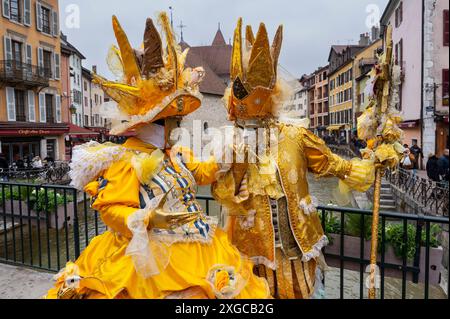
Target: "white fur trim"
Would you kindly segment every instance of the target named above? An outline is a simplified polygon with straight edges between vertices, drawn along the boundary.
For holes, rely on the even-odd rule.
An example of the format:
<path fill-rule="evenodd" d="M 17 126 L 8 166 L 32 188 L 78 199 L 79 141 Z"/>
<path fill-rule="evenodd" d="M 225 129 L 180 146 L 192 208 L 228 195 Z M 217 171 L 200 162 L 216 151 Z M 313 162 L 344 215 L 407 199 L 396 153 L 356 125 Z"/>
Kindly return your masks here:
<path fill-rule="evenodd" d="M 320 256 L 322 253 L 322 249 L 329 243 L 328 239 L 326 235 L 324 235 L 312 248 L 308 253 L 304 253 L 302 259 L 303 262 L 307 262 L 314 258 L 314 259 L 320 257 Z"/>
<path fill-rule="evenodd" d="M 105 146 L 92 140 L 91 142 L 75 147 L 73 151 L 72 161 L 70 165 L 70 170 L 69 175 L 71 179 L 71 185 L 79 190 L 83 190 L 87 184 L 97 178 L 100 173 L 110 167 L 115 162 L 121 160 L 126 152 L 124 147 L 117 145 Z"/>
<path fill-rule="evenodd" d="M 265 257 L 263 256 L 254 256 L 249 259 L 256 265 L 263 265 L 273 270 L 276 270 L 276 263 L 271 261 Z"/>

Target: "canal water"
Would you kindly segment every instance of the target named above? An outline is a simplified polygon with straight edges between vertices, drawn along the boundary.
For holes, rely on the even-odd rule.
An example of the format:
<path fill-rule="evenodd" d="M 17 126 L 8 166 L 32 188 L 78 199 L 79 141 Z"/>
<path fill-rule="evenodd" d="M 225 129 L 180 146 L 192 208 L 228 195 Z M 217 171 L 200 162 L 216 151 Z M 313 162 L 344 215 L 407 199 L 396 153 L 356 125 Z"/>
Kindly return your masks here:
<path fill-rule="evenodd" d="M 34 226 L 24 223 L 24 227 L 18 227 L 13 231 L 4 232 L 0 228 L 0 258 L 41 268 L 57 271 L 65 266 L 66 260 L 75 260 L 75 241 L 74 230 L 72 226 L 68 226 L 58 231 L 41 226 Z M 97 212 L 90 209 L 88 203 L 82 202 L 78 204 L 80 251 L 97 235 L 103 233 L 106 229 Z M 332 195 L 336 189 L 338 182 L 337 178 L 317 179 L 311 174 L 308 178 L 311 195 L 317 197 L 319 204 L 323 206 L 336 203 Z M 345 298 L 359 299 L 359 273 L 344 270 L 345 279 L 344 284 Z M 340 279 L 339 269 L 332 269 L 327 273 L 326 280 L 327 298 L 339 298 L 338 290 Z M 397 279 L 387 277 L 385 286 L 389 288 L 390 294 L 385 297 L 398 298 L 401 294 L 401 282 Z M 422 298 L 424 289 L 422 285 L 408 283 L 408 298 Z M 431 287 L 430 298 L 447 298 L 439 287 Z M 208 208 L 211 215 L 220 215 L 220 207 L 214 202 L 209 202 Z M 199 187 L 199 196 L 210 196 L 209 187 Z M 205 200 L 199 200 L 206 210 L 207 204 Z"/>

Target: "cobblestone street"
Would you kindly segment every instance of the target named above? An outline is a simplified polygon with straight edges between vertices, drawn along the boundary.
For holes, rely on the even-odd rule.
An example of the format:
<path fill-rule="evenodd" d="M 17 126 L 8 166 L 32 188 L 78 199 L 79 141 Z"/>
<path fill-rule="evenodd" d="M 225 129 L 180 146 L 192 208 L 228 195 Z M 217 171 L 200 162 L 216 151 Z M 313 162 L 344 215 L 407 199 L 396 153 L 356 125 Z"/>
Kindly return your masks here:
<path fill-rule="evenodd" d="M 45 295 L 46 291 L 52 287 L 53 281 L 52 280 L 53 274 L 31 270 L 30 269 L 0 264 L 0 299 L 38 299 Z M 344 272 L 344 299 L 359 299 L 359 272 L 347 271 Z M 340 294 L 339 287 L 339 269 L 334 268 L 330 268 L 326 275 L 326 284 L 325 286 L 327 299 L 339 299 Z M 385 299 L 401 299 L 400 289 L 402 280 L 389 278 L 386 282 Z M 423 287 L 419 285 L 407 284 L 407 299 L 419 299 L 423 298 Z M 442 290 L 438 287 L 430 286 L 430 293 L 431 298 L 445 299 L 446 297 Z"/>

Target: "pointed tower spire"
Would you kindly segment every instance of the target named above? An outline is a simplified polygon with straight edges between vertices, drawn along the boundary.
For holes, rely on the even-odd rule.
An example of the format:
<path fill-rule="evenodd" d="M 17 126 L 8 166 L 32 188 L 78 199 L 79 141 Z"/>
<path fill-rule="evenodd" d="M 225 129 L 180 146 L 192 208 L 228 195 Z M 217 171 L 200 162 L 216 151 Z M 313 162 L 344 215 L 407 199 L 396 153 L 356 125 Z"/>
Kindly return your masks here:
<path fill-rule="evenodd" d="M 216 34 L 212 43 L 212 46 L 221 46 L 226 45 L 226 42 L 221 30 L 221 26 L 219 21 L 218 25 L 218 29 Z"/>

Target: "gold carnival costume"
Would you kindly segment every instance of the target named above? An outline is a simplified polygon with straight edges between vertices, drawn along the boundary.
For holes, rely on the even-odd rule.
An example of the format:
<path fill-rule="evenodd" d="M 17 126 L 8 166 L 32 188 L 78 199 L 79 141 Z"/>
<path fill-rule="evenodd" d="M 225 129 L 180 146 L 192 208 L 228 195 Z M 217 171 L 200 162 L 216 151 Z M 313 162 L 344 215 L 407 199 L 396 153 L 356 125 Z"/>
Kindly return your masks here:
<path fill-rule="evenodd" d="M 265 26 L 262 23 L 255 38 L 250 26 L 246 30 L 246 42 L 242 43 L 242 20 L 240 19 L 235 32 L 231 71 L 232 83 L 225 96 L 230 120 L 235 121 L 238 127 L 234 129 L 234 161 L 229 171 L 225 172 L 213 186 L 213 193 L 216 199 L 226 207 L 228 212 L 227 230 L 232 241 L 242 253 L 251 258 L 257 265 L 254 271 L 268 280 L 272 295 L 277 298 L 310 298 L 321 293 L 315 289 L 317 279 L 322 274 L 318 269 L 326 267 L 321 250 L 327 243 L 316 208 L 318 201 L 308 193 L 307 172 L 312 172 L 321 177 L 337 176 L 340 180 L 341 188 L 349 188 L 365 192 L 374 182 L 374 167 L 373 160 L 345 160 L 332 153 L 322 140 L 303 127 L 273 118 L 281 104 L 286 84 L 277 77 L 277 63 L 282 41 L 282 26 L 278 30 L 271 48 Z M 253 152 L 241 147 L 246 133 L 258 130 L 258 150 Z M 239 154 L 246 160 L 241 162 L 237 161 Z M 257 159 L 253 162 L 248 160 L 253 156 Z M 275 139 L 270 132 L 276 132 Z"/>
<path fill-rule="evenodd" d="M 92 207 L 99 212 L 108 229 L 105 233 L 93 239 L 75 263 L 70 263 L 57 275 L 55 287 L 48 292 L 47 298 L 77 299 L 94 298 L 267 298 L 271 295 L 267 282 L 253 274 L 251 261 L 243 259 L 222 230 L 218 229 L 216 220 L 205 215 L 196 198 L 196 184 L 206 185 L 213 182 L 219 167 L 214 157 L 204 163 L 196 160 L 189 149 L 178 147 L 164 149 L 142 140 L 138 134 L 138 138 L 129 138 L 124 145 L 91 142 L 75 149 L 71 166 L 72 184 L 80 190 L 86 191 L 92 198 Z M 113 16 L 113 26 L 120 48 L 112 47 L 107 60 L 115 74 L 122 79 L 122 83 L 110 82 L 95 75 L 95 79 L 117 103 L 123 117 L 113 130 L 112 134 L 120 134 L 132 129 L 140 132 L 148 127 L 157 131 L 156 120 L 185 115 L 197 109 L 201 103 L 198 84 L 202 76 L 202 68 L 184 69 L 185 52 L 181 53 L 175 42 L 166 14 L 162 13 L 159 18 L 167 40 L 167 51 L 163 50 L 162 41 L 151 19 L 147 20 L 143 49 L 133 50 L 117 20 Z"/>

